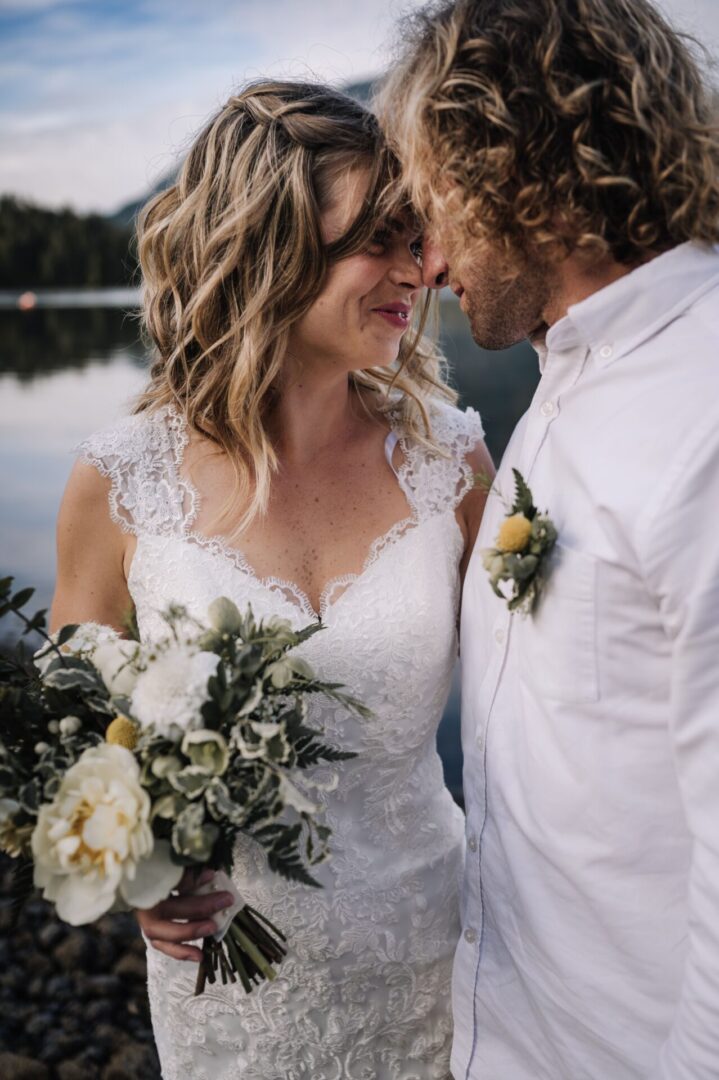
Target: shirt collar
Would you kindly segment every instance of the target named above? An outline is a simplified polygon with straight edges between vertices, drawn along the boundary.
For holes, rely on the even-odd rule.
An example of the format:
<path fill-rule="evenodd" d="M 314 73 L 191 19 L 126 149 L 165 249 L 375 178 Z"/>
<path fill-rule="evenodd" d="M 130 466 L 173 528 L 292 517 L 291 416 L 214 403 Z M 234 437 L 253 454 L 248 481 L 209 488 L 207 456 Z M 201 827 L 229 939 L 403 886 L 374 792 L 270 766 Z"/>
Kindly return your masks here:
<path fill-rule="evenodd" d="M 548 353 L 562 352 L 580 346 L 587 347 L 600 367 L 604 367 L 636 348 L 684 312 L 704 293 L 719 282 L 719 248 L 688 241 L 658 256 L 569 308 L 567 314 L 548 330 L 545 341 L 533 340 L 532 344 L 539 353 L 540 371 L 544 369 Z"/>

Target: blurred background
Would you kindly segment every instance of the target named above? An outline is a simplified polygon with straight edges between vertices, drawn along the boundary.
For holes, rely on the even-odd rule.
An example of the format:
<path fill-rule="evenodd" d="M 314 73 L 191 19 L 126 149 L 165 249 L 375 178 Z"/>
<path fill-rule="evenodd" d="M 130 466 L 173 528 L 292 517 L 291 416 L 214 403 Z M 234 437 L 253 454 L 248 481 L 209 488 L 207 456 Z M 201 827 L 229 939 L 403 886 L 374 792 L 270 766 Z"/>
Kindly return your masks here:
<path fill-rule="evenodd" d="M 122 414 L 144 382 L 148 358 L 139 336 L 136 266 L 132 252 L 133 217 L 149 195 L 171 182 L 194 133 L 233 89 L 258 76 L 314 77 L 339 85 L 362 100 L 390 61 L 400 15 L 418 5 L 384 0 L 236 0 L 0 0 L 0 419 L 0 576 L 14 575 L 18 586 L 36 585 L 38 608 L 50 605 L 55 572 L 54 521 L 77 441 Z M 39 901 L 29 905 L 11 934 L 9 904 L 0 897 L 0 1077 L 122 1080 L 159 1076 L 148 1026 L 142 945 L 128 916 L 106 919 L 98 930 L 67 931 Z M 487 354 L 474 345 L 453 295 L 441 295 L 441 337 L 462 402 L 481 411 L 492 455 L 499 460 L 513 427 L 531 399 L 538 379 L 535 352 L 526 344 L 504 353 Z M 719 37 L 719 0 L 663 0 L 668 16 L 716 54 Z M 461 802 L 461 760 L 458 699 L 455 687 L 440 730 L 439 745 L 449 786 Z M 16 630 L 7 620 L 0 622 L 0 641 L 7 647 Z M 7 863 L 0 865 L 7 885 Z"/>

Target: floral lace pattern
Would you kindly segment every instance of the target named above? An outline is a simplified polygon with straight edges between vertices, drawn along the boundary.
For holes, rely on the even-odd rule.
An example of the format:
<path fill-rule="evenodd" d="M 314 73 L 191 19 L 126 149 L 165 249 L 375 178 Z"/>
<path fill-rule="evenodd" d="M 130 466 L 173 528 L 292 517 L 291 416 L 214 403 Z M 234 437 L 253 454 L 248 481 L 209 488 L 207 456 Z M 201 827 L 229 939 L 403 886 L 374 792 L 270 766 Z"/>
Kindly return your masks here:
<path fill-rule="evenodd" d="M 477 414 L 440 406 L 432 414 L 434 434 L 445 453 L 435 454 L 399 434 L 404 460 L 398 477 L 413 513 L 373 544 L 361 573 L 328 583 L 323 600 L 323 630 L 303 645 L 304 656 L 328 679 L 344 683 L 374 711 L 370 719 L 358 721 L 330 702 L 314 701 L 310 720 L 357 757 L 341 765 L 339 787 L 322 795 L 332 835 L 332 859 L 318 868 L 321 890 L 286 882 L 269 873 L 263 852 L 247 838 L 237 845 L 233 876 L 246 899 L 276 922 L 290 938 L 290 952 L 277 977 L 246 996 L 239 985 L 210 987 L 200 999 L 193 996 L 195 968 L 148 949 L 148 979 L 154 1031 L 166 1080 L 448 1080 L 451 1037 L 450 988 L 452 958 L 460 926 L 458 900 L 463 861 L 463 818 L 445 787 L 435 739 L 456 656 L 456 621 L 459 596 L 458 564 L 464 547 L 454 508 L 473 482 L 466 455 L 483 433 Z M 157 612 L 174 600 L 202 618 L 211 599 L 223 594 L 263 616 L 280 614 L 298 627 L 317 617 L 307 599 L 291 582 L 258 580 L 241 555 L 214 539 L 192 534 L 199 497 L 179 476 L 187 432 L 172 409 L 137 416 L 87 440 L 80 448 L 83 458 L 111 479 L 110 509 L 115 521 L 138 537 L 129 582 L 143 636 L 151 636 L 161 625 Z"/>

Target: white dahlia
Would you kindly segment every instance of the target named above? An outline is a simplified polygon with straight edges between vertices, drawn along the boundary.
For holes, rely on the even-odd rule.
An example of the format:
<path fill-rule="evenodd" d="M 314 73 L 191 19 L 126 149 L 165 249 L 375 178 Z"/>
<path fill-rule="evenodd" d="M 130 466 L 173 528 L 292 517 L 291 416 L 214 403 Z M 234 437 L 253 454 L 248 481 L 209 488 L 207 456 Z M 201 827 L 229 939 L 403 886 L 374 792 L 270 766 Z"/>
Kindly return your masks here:
<path fill-rule="evenodd" d="M 220 657 L 213 653 L 196 651 L 187 646 L 171 644 L 162 650 L 148 656 L 146 669 L 138 676 L 131 698 L 131 715 L 144 727 L 151 727 L 160 734 L 170 735 L 172 726 L 176 726 L 185 731 L 205 726 L 200 712 L 202 705 L 209 699 L 208 681 L 216 672 Z"/>

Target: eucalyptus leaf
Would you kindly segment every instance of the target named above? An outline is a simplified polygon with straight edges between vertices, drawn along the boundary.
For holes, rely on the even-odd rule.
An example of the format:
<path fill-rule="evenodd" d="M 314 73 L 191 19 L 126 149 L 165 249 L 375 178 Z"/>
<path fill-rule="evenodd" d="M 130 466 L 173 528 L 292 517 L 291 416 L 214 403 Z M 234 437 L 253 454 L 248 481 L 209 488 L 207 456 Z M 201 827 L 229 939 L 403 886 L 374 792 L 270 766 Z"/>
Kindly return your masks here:
<path fill-rule="evenodd" d="M 60 629 L 57 636 L 56 644 L 58 648 L 70 640 L 76 632 L 78 628 L 78 624 L 67 624 Z"/>
<path fill-rule="evenodd" d="M 31 599 L 35 592 L 35 588 L 29 587 L 20 590 L 13 595 L 10 601 L 11 606 L 13 609 L 17 609 L 21 608 Z"/>

